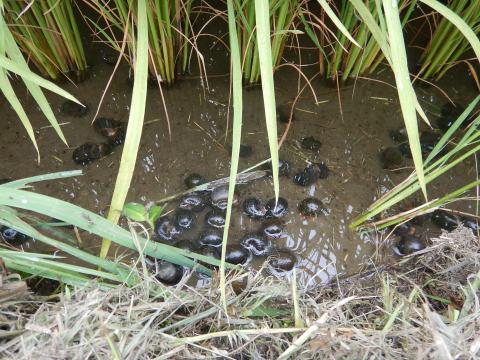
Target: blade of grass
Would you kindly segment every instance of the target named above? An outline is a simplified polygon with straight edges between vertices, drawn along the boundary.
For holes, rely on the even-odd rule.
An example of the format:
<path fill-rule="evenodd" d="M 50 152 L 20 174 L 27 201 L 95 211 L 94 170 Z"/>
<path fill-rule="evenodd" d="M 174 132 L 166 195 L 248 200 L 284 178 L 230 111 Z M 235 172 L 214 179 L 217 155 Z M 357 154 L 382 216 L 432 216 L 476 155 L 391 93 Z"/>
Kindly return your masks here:
<path fill-rule="evenodd" d="M 135 166 L 138 149 L 141 137 L 144 119 L 148 78 L 148 27 L 146 3 L 145 0 L 139 0 L 138 3 L 137 47 L 135 57 L 135 74 L 132 95 L 132 99 L 127 130 L 120 165 L 109 211 L 107 218 L 115 224 L 118 223 L 132 179 Z M 103 238 L 100 254 L 102 258 L 106 258 L 111 243 L 110 239 Z"/>
<path fill-rule="evenodd" d="M 400 103 L 408 137 L 410 147 L 420 187 L 426 200 L 428 199 L 424 175 L 422 154 L 421 150 L 415 106 L 415 101 L 416 97 L 410 79 L 402 27 L 397 2 L 393 2 L 388 0 L 383 0 L 383 4 L 388 32 L 391 55 L 391 64 L 395 77 Z"/>
<path fill-rule="evenodd" d="M 269 2 L 262 0 L 255 0 L 255 8 L 257 32 L 257 39 L 260 67 L 262 88 L 266 123 L 271 157 L 275 199 L 279 198 L 278 160 L 278 147 L 275 98 L 271 48 L 270 37 Z"/>
<path fill-rule="evenodd" d="M 220 280 L 221 302 L 226 312 L 227 310 L 227 303 L 225 289 L 225 260 L 232 206 L 238 168 L 241 138 L 243 102 L 242 91 L 242 80 L 241 59 L 239 46 L 239 42 L 236 29 L 235 14 L 232 0 L 227 0 L 229 36 L 230 47 L 231 51 L 232 86 L 233 102 L 233 118 L 231 163 L 230 170 L 229 183 L 228 200 L 225 225 L 224 227 L 221 258 L 220 269 Z"/>

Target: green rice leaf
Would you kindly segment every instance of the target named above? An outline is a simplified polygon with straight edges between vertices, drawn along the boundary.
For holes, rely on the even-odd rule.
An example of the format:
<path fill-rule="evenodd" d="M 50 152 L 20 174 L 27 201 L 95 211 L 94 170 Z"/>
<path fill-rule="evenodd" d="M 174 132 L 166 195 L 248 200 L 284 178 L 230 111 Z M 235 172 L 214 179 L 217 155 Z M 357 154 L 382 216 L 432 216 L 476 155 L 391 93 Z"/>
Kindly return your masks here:
<path fill-rule="evenodd" d="M 457 14 L 446 6 L 435 0 L 419 0 L 429 6 L 450 21 L 465 37 L 469 41 L 476 56 L 480 62 L 480 41 L 478 37 L 469 25 Z"/>
<path fill-rule="evenodd" d="M 276 109 L 272 61 L 272 56 L 270 38 L 269 2 L 262 0 L 255 0 L 255 8 L 257 32 L 257 39 L 263 96 L 265 115 L 272 165 L 275 198 L 278 199 L 279 195 L 278 162 L 278 143 L 277 134 Z"/>
<path fill-rule="evenodd" d="M 220 279 L 221 301 L 226 311 L 227 302 L 225 292 L 225 260 L 231 214 L 239 160 L 242 124 L 243 97 L 242 96 L 242 81 L 241 58 L 235 20 L 235 14 L 232 0 L 227 0 L 228 21 L 229 33 L 229 38 L 231 53 L 232 82 L 233 104 L 233 112 L 232 147 L 229 183 L 228 200 L 225 225 L 223 234 L 222 249 L 222 253 L 220 267 Z"/>
<path fill-rule="evenodd" d="M 131 105 L 129 116 L 128 126 L 119 169 L 108 215 L 108 219 L 116 224 L 118 222 L 131 182 L 134 171 L 143 126 L 145 109 L 148 79 L 148 28 L 146 0 L 138 0 L 137 24 L 137 45 L 135 57 L 134 80 Z M 110 246 L 110 239 L 103 239 L 100 257 L 106 257 Z"/>
<path fill-rule="evenodd" d="M 147 216 L 144 205 L 142 204 L 131 202 L 133 203 L 128 203 L 124 205 L 123 210 L 123 214 L 129 219 L 135 221 L 142 222 L 147 220 Z"/>
<path fill-rule="evenodd" d="M 416 112 L 415 108 L 416 104 L 416 97 L 410 79 L 407 63 L 405 45 L 399 11 L 397 2 L 393 2 L 388 0 L 383 0 L 385 15 L 389 38 L 391 57 L 391 65 L 394 73 L 401 107 L 409 141 L 411 151 L 419 183 L 426 200 L 427 194 L 426 185 L 424 177 L 423 163 L 421 150 L 419 136 Z"/>
<path fill-rule="evenodd" d="M 345 37 L 346 37 L 356 46 L 360 48 L 362 48 L 361 47 L 350 34 L 346 27 L 345 27 L 341 21 L 336 15 L 329 5 L 326 0 L 317 0 L 318 2 L 324 10 L 325 12 L 335 25 L 342 33 Z"/>

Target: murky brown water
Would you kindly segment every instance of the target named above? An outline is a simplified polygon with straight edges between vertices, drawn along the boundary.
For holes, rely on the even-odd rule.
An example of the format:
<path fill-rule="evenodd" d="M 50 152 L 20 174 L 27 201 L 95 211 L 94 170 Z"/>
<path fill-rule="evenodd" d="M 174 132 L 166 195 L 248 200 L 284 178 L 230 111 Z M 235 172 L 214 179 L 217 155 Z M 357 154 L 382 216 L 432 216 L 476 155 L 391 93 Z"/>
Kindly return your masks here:
<path fill-rule="evenodd" d="M 295 185 L 290 178 L 281 178 L 281 196 L 289 200 L 290 212 L 286 220 L 287 235 L 276 243 L 277 247 L 291 249 L 299 258 L 300 283 L 306 286 L 327 282 L 336 275 L 356 272 L 375 251 L 378 236 L 357 235 L 348 230 L 348 224 L 387 189 L 407 176 L 412 167 L 397 171 L 386 171 L 381 168 L 378 155 L 381 149 L 391 145 L 387 130 L 401 128 L 402 122 L 395 88 L 376 82 L 361 80 L 337 93 L 317 78 L 311 82 L 319 102 L 316 106 L 311 90 L 305 89 L 297 104 L 296 117 L 288 134 L 287 143 L 292 143 L 306 136 L 314 136 L 322 142 L 320 157 L 329 166 L 331 173 L 327 179 L 305 188 Z M 229 91 L 229 79 L 225 76 L 209 77 L 209 89 L 195 75 L 181 80 L 173 88 L 163 90 L 172 130 L 169 136 L 165 113 L 158 89 L 149 89 L 143 134 L 134 177 L 128 200 L 147 203 L 184 190 L 183 178 L 190 173 L 196 172 L 211 180 L 228 176 L 230 132 L 226 138 Z M 42 157 L 40 163 L 36 163 L 36 154 L 23 129 L 4 99 L 0 100 L 3 111 L 3 130 L 0 135 L 2 177 L 20 178 L 62 170 L 83 169 L 84 176 L 35 185 L 35 190 L 76 204 L 104 215 L 112 194 L 122 149 L 117 147 L 115 153 L 85 167 L 77 166 L 72 160 L 72 150 L 86 141 L 103 141 L 90 125 L 101 94 L 113 68 L 101 61 L 101 51 L 95 45 L 90 52 L 91 78 L 77 86 L 65 83 L 65 88 L 91 107 L 89 114 L 82 118 L 64 117 L 59 111 L 62 99 L 49 95 L 70 147 L 65 147 L 51 129 L 23 88 L 19 87 L 18 95 L 22 98 L 35 129 Z M 244 90 L 244 125 L 242 142 L 253 146 L 253 155 L 240 161 L 240 169 L 244 169 L 269 157 L 264 120 L 261 89 L 257 87 Z M 131 91 L 127 78 L 128 69 L 124 65 L 118 72 L 106 94 L 99 115 L 127 121 Z M 298 74 L 293 70 L 284 68 L 276 74 L 277 103 L 291 102 L 298 92 Z M 430 186 L 432 197 L 453 186 L 471 182 L 476 176 L 474 168 L 467 164 L 455 175 L 445 176 Z M 316 196 L 327 204 L 329 214 L 313 219 L 304 219 L 297 210 L 299 202 L 307 196 Z M 451 74 L 441 84 L 449 94 L 466 104 L 472 95 L 470 82 L 459 83 L 454 80 L 457 75 Z M 227 72 L 227 56 L 222 48 L 205 49 L 208 73 L 223 74 Z M 273 196 L 271 184 L 266 178 L 241 188 L 241 199 L 253 195 L 265 202 Z M 234 213 L 231 236 L 232 241 L 238 240 L 243 233 L 257 229 L 259 224 L 249 219 L 237 208 Z M 285 146 L 280 151 L 281 157 L 291 162 L 294 172 L 303 169 L 307 163 Z M 439 107 L 444 101 L 438 91 L 420 89 L 423 99 Z M 88 239 L 87 250 L 97 253 L 100 247 L 100 239 Z M 315 63 L 316 53 L 303 55 L 303 63 Z M 307 76 L 312 76 L 316 71 L 315 65 L 302 67 Z M 392 78 L 381 74 L 383 80 L 391 84 Z M 286 126 L 279 123 L 279 137 Z M 173 209 L 173 203 L 167 209 Z"/>

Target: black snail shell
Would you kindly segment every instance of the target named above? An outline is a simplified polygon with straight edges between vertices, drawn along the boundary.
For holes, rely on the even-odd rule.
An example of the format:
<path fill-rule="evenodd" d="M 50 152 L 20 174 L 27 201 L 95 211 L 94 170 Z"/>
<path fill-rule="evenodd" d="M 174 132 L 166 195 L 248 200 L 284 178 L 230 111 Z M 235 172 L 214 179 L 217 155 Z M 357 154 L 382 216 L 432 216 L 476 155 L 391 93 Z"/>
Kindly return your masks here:
<path fill-rule="evenodd" d="M 397 249 L 400 256 L 409 255 L 413 253 L 424 249 L 425 247 L 425 243 L 419 238 L 415 236 L 411 235 L 402 235 L 396 245 L 396 251 Z"/>
<path fill-rule="evenodd" d="M 289 175 L 291 170 L 291 166 L 289 162 L 283 159 L 279 159 L 278 168 L 279 176 L 287 176 Z M 262 167 L 270 174 L 272 174 L 272 163 L 268 162 Z"/>
<path fill-rule="evenodd" d="M 244 144 L 240 144 L 239 155 L 241 158 L 245 158 L 250 157 L 253 152 L 253 149 L 251 145 Z M 231 146 L 230 149 L 231 151 Z"/>
<path fill-rule="evenodd" d="M 223 233 L 216 229 L 207 229 L 200 234 L 199 239 L 198 241 L 200 245 L 208 246 L 217 247 L 221 246 L 223 237 Z"/>
<path fill-rule="evenodd" d="M 389 136 L 391 140 L 395 143 L 399 144 L 407 141 L 408 139 L 406 132 L 406 129 L 402 128 L 404 129 L 394 130 L 390 130 L 389 132 Z"/>
<path fill-rule="evenodd" d="M 322 145 L 320 141 L 311 136 L 309 137 L 303 138 L 301 142 L 301 147 L 304 149 L 312 151 L 319 151 L 321 146 Z"/>
<path fill-rule="evenodd" d="M 175 240 L 177 236 L 181 233 L 181 230 L 177 228 L 171 219 L 167 216 L 163 216 L 156 221 L 155 228 L 155 234 L 162 240 L 167 242 L 171 242 Z"/>
<path fill-rule="evenodd" d="M 451 231 L 458 227 L 458 218 L 450 213 L 443 210 L 437 210 L 432 213 L 431 221 L 437 226 L 442 229 L 449 231 Z"/>
<path fill-rule="evenodd" d="M 250 251 L 241 246 L 237 244 L 233 244 L 231 245 L 227 245 L 225 260 L 227 262 L 236 265 L 244 265 L 248 263 L 251 259 L 252 255 L 251 255 Z"/>
<path fill-rule="evenodd" d="M 226 221 L 224 212 L 214 209 L 213 209 L 206 214 L 205 219 L 206 224 L 215 228 L 223 228 L 225 225 L 225 221 Z"/>
<path fill-rule="evenodd" d="M 305 169 L 295 175 L 294 174 L 293 181 L 294 183 L 300 186 L 309 186 L 314 184 L 319 178 L 319 172 L 317 168 L 317 167 L 312 164 L 309 164 Z"/>
<path fill-rule="evenodd" d="M 275 198 L 271 199 L 266 203 L 265 207 L 267 210 L 266 217 L 269 218 L 280 218 L 286 216 L 288 213 L 288 204 L 287 200 L 279 196 L 277 204 L 275 206 Z"/>
<path fill-rule="evenodd" d="M 480 230 L 479 223 L 476 219 L 470 218 L 466 218 L 462 217 L 461 220 L 462 224 L 466 227 L 469 228 L 475 233 Z"/>
<path fill-rule="evenodd" d="M 194 252 L 196 249 L 196 247 L 192 240 L 186 239 L 183 239 L 176 241 L 173 246 L 183 250 L 192 251 Z"/>
<path fill-rule="evenodd" d="M 196 173 L 193 173 L 189 175 L 184 179 L 184 183 L 188 189 L 201 185 L 206 183 L 206 181 L 201 175 Z"/>
<path fill-rule="evenodd" d="M 323 211 L 325 208 L 322 202 L 318 199 L 314 197 L 308 197 L 300 202 L 299 207 L 299 211 L 303 216 L 310 217 L 315 217 L 319 215 L 323 214 Z"/>
<path fill-rule="evenodd" d="M 225 211 L 227 207 L 228 195 L 228 187 L 226 186 L 221 186 L 214 189 L 211 194 L 211 202 L 212 206 L 218 209 L 218 210 Z M 238 201 L 236 194 L 234 194 L 233 203 L 234 206 Z"/>
<path fill-rule="evenodd" d="M 108 144 L 103 144 L 105 143 L 97 144 L 87 142 L 74 150 L 72 157 L 75 162 L 76 163 L 84 166 L 98 159 L 111 153 L 112 147 Z"/>
<path fill-rule="evenodd" d="M 194 214 L 191 210 L 183 209 L 179 209 L 175 211 L 174 220 L 174 225 L 179 229 L 190 230 L 194 226 L 196 222 L 196 218 Z"/>
<path fill-rule="evenodd" d="M 36 294 L 40 296 L 48 296 L 59 293 L 61 287 L 61 283 L 56 280 L 45 278 L 35 276 L 30 278 L 26 280 L 28 288 Z"/>
<path fill-rule="evenodd" d="M 221 258 L 221 253 L 219 249 L 215 247 L 207 246 L 201 246 L 196 252 L 202 255 L 213 258 L 218 260 L 219 259 Z M 214 267 L 211 265 L 206 265 L 209 267 Z"/>
<path fill-rule="evenodd" d="M 6 226 L 2 226 L 1 228 L 0 226 L 0 234 L 4 241 L 11 245 L 15 246 L 19 246 L 23 244 L 28 241 L 30 237 L 12 228 L 10 228 Z"/>
<path fill-rule="evenodd" d="M 265 237 L 270 238 L 276 239 L 282 237 L 284 233 L 284 224 L 280 221 L 276 219 L 272 220 L 271 220 L 264 223 L 261 228 L 261 232 Z"/>
<path fill-rule="evenodd" d="M 451 126 L 465 110 L 463 106 L 457 103 L 448 102 L 442 106 L 441 110 L 440 117 L 437 121 L 438 127 L 445 133 Z M 467 119 L 460 125 L 464 128 L 474 119 Z"/>
<path fill-rule="evenodd" d="M 277 250 L 271 255 L 269 259 L 268 264 L 270 268 L 277 272 L 287 272 L 292 270 L 296 264 L 297 260 L 296 256 L 288 250 Z"/>
<path fill-rule="evenodd" d="M 281 104 L 276 107 L 277 120 L 283 123 L 288 123 L 290 119 L 290 115 L 292 114 L 292 118 L 291 121 L 295 121 L 295 111 L 292 113 L 292 106 L 289 104 Z"/>
<path fill-rule="evenodd" d="M 207 204 L 205 199 L 203 195 L 196 192 L 185 195 L 180 201 L 179 208 L 190 210 L 196 212 L 200 212 L 205 208 Z"/>
<path fill-rule="evenodd" d="M 126 135 L 124 123 L 110 118 L 103 117 L 99 117 L 93 122 L 93 126 L 98 133 L 103 136 L 107 138 L 110 145 L 113 146 L 117 146 L 123 144 Z"/>
<path fill-rule="evenodd" d="M 68 116 L 75 117 L 81 117 L 87 114 L 89 110 L 88 106 L 86 105 L 84 106 L 70 100 L 66 100 L 61 104 L 60 109 L 61 113 Z"/>
<path fill-rule="evenodd" d="M 265 217 L 266 211 L 265 207 L 261 205 L 261 202 L 256 198 L 248 198 L 244 201 L 243 206 L 243 210 L 245 214 L 249 217 L 253 219 L 261 219 Z"/>
<path fill-rule="evenodd" d="M 273 248 L 271 240 L 263 237 L 257 234 L 246 234 L 240 241 L 240 245 L 251 252 L 254 256 L 266 256 L 271 253 Z"/>
<path fill-rule="evenodd" d="M 390 170 L 395 169 L 401 167 L 403 163 L 403 159 L 402 152 L 398 149 L 395 147 L 387 147 L 387 148 L 383 150 L 380 154 L 380 158 L 381 164 L 383 169 L 387 169 Z"/>
<path fill-rule="evenodd" d="M 321 179 L 325 179 L 329 177 L 330 171 L 328 167 L 325 163 L 321 162 L 322 163 L 317 163 L 316 165 L 318 169 L 318 178 Z"/>
<path fill-rule="evenodd" d="M 154 260 L 154 264 L 155 264 L 153 268 L 155 272 L 155 278 L 161 282 L 167 285 L 175 285 L 179 283 L 183 277 L 184 273 L 184 269 L 183 267 L 164 260 Z"/>

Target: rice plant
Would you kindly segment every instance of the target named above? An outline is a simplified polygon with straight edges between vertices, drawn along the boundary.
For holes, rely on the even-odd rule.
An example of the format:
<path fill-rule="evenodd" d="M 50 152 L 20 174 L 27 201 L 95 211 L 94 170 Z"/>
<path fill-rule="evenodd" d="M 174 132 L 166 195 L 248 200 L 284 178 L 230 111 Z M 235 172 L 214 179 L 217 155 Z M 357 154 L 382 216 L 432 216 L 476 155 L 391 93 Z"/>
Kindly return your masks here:
<path fill-rule="evenodd" d="M 457 27 L 446 18 L 442 18 L 439 22 L 429 42 L 424 51 L 420 60 L 421 66 L 418 75 L 424 79 L 437 81 L 443 77 L 447 71 L 459 63 L 462 57 L 469 51 L 471 51 L 471 47 L 468 41 Z M 449 9 L 459 15 L 474 32 L 478 36 L 480 33 L 480 2 L 476 1 L 460 0 L 451 0 L 448 5 Z"/>
<path fill-rule="evenodd" d="M 337 76 L 341 84 L 345 83 L 349 78 L 373 73 L 385 58 L 380 46 L 370 30 L 370 25 L 359 16 L 355 7 L 351 1 L 347 0 L 343 0 L 337 10 L 340 21 L 355 40 L 359 47 L 350 41 L 344 31 L 338 29 L 334 36 L 327 31 L 321 30 L 318 35 L 318 46 L 321 46 L 319 56 L 321 73 L 335 86 L 337 82 Z M 373 18 L 383 32 L 387 32 L 385 20 L 384 11 L 380 2 L 372 0 L 364 1 L 366 7 Z M 402 26 L 404 26 L 410 18 L 416 4 L 416 0 L 401 0 L 398 5 L 402 20 Z M 321 13 L 321 16 L 316 18 L 317 23 L 324 17 Z M 317 24 L 316 28 L 322 29 L 323 24 Z"/>
<path fill-rule="evenodd" d="M 255 0 L 234 0 L 233 4 L 235 12 L 235 17 L 237 25 L 237 30 L 240 46 L 240 51 L 242 59 L 243 79 L 246 84 L 257 84 L 260 78 L 260 70 L 259 47 L 256 33 L 255 10 Z M 295 21 L 300 11 L 301 1 L 297 0 L 269 0 L 269 10 L 270 26 L 271 32 L 270 37 L 272 56 L 272 64 L 274 70 L 280 63 L 286 42 L 290 33 L 294 32 L 293 27 Z"/>
<path fill-rule="evenodd" d="M 58 80 L 63 76 L 72 77 L 76 80 L 82 80 L 86 74 L 87 64 L 84 51 L 71 0 L 44 0 L 28 1 L 4 1 L 5 15 L 17 43 L 29 60 L 33 63 L 43 76 L 48 77 L 53 80 Z"/>
<path fill-rule="evenodd" d="M 68 177 L 80 175 L 82 171 L 71 171 L 42 175 L 11 182 L 0 185 L 0 224 L 9 227 L 75 258 L 91 267 L 81 267 L 70 265 L 59 256 L 51 256 L 28 253 L 23 254 L 16 252 L 0 251 L 1 255 L 11 268 L 31 274 L 57 279 L 73 285 L 84 284 L 94 277 L 103 281 L 133 285 L 137 283 L 138 279 L 131 271 L 129 264 L 125 264 L 118 260 L 114 261 L 97 256 L 80 249 L 61 231 L 51 231 L 32 213 L 57 219 L 67 224 L 71 224 L 90 233 L 100 237 L 109 238 L 118 245 L 138 253 L 169 261 L 176 264 L 192 268 L 196 267 L 197 271 L 210 274 L 210 270 L 197 262 L 198 260 L 209 264 L 218 265 L 220 261 L 170 246 L 154 242 L 137 234 L 124 229 L 102 217 L 92 212 L 61 200 L 24 190 L 30 184 L 40 181 L 60 179 Z M 93 270 L 91 266 L 100 268 L 101 270 Z"/>
<path fill-rule="evenodd" d="M 188 71 L 191 30 L 190 16 L 193 0 L 147 0 L 147 4 L 149 63 L 149 70 L 152 77 L 166 85 L 173 85 L 178 71 L 184 73 Z M 136 60 L 134 51 L 136 47 L 135 27 L 138 23 L 136 1 L 128 0 L 115 0 L 111 1 L 101 0 L 83 0 L 99 14 L 97 19 L 86 18 L 91 27 L 98 36 L 115 51 L 122 53 L 122 43 L 126 42 L 128 50 L 124 56 L 129 63 L 133 67 Z"/>
<path fill-rule="evenodd" d="M 450 127 L 433 149 L 424 162 L 425 181 L 427 184 L 434 180 L 456 166 L 462 163 L 477 153 L 480 149 L 479 140 L 480 134 L 477 128 L 480 123 L 480 115 L 475 118 L 465 133 L 461 134 L 453 147 L 442 156 L 442 152 L 453 137 L 458 133 L 461 126 L 469 117 L 471 113 L 480 100 L 479 95 Z M 356 228 L 360 226 L 370 219 L 380 214 L 416 193 L 420 188 L 416 174 L 414 173 L 401 183 L 392 189 L 368 208 L 366 212 L 352 222 L 351 228 Z M 400 222 L 408 220 L 436 208 L 455 201 L 464 193 L 480 185 L 480 181 L 478 179 L 468 184 L 464 185 L 448 194 L 429 202 L 418 208 L 411 211 L 404 212 L 386 219 L 380 220 L 368 225 L 382 228 L 396 224 Z"/>

